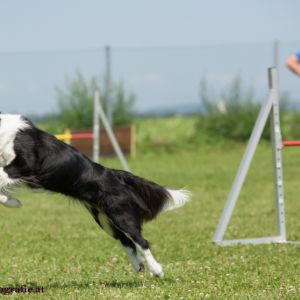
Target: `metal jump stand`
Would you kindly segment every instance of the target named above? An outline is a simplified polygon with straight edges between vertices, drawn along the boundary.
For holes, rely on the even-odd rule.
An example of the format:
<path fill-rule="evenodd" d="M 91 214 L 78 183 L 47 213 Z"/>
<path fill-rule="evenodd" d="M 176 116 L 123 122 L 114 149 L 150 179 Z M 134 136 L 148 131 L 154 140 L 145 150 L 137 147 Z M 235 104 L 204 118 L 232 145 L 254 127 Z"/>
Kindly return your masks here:
<path fill-rule="evenodd" d="M 93 125 L 93 159 L 95 162 L 99 162 L 99 156 L 100 148 L 99 150 L 100 134 L 100 118 L 102 122 L 107 134 L 109 139 L 116 154 L 124 170 L 130 172 L 129 168 L 124 155 L 115 136 L 107 117 L 106 116 L 100 100 L 100 92 L 95 90 L 94 98 L 94 102 Z"/>
<path fill-rule="evenodd" d="M 213 238 L 213 242 L 218 245 L 227 246 L 237 244 L 255 244 L 278 243 L 290 243 L 300 245 L 300 242 L 291 242 L 286 240 L 286 232 L 284 206 L 283 178 L 282 171 L 282 162 L 281 151 L 283 146 L 295 146 L 299 145 L 299 141 L 292 141 L 282 142 L 279 115 L 278 92 L 278 76 L 276 68 L 268 68 L 269 92 L 268 97 L 261 108 L 246 149 L 242 159 L 222 214 Z M 268 237 L 251 238 L 231 240 L 223 240 L 227 228 L 243 184 L 256 149 L 269 115 L 270 115 L 270 126 L 272 142 L 274 174 L 275 197 L 276 203 L 277 235 Z"/>

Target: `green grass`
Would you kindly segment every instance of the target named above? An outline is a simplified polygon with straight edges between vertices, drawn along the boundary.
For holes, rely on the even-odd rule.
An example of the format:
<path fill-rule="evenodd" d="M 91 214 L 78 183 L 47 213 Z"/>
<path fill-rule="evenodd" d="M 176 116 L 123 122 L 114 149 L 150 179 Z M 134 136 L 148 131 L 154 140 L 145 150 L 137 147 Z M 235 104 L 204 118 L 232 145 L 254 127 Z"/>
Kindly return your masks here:
<path fill-rule="evenodd" d="M 138 119 L 134 121 L 137 127 L 137 149 L 138 153 L 142 153 L 155 154 L 162 151 L 170 153 L 174 153 L 178 151 L 178 149 L 190 149 L 196 147 L 199 139 L 195 139 L 196 128 L 196 124 L 199 117 L 195 116 L 183 117 L 178 115 L 164 118 L 154 118 Z"/>
<path fill-rule="evenodd" d="M 185 186 L 193 192 L 192 201 L 183 208 L 160 215 L 157 220 L 145 225 L 143 234 L 151 243 L 154 255 L 164 268 L 165 275 L 163 279 L 151 278 L 147 272 L 142 274 L 135 273 L 131 268 L 125 254 L 118 244 L 97 227 L 83 207 L 61 196 L 48 193 L 34 193 L 26 189 L 17 190 L 16 194 L 23 200 L 24 207 L 20 209 L 8 209 L 0 207 L 1 240 L 0 247 L 0 287 L 16 287 L 24 285 L 28 287 L 44 287 L 44 293 L 27 295 L 15 294 L 7 297 L 14 299 L 63 299 L 262 299 L 300 299 L 300 248 L 290 245 L 271 245 L 219 247 L 212 244 L 211 240 L 244 149 L 241 145 L 221 148 L 203 147 L 195 150 L 156 154 L 155 156 L 139 154 L 138 159 L 129 162 L 133 171 L 137 174 L 175 188 Z M 225 238 L 237 238 L 270 235 L 275 233 L 275 215 L 272 173 L 272 162 L 270 146 L 264 144 L 259 147 Z M 300 240 L 300 229 L 299 172 L 300 160 L 299 149 L 286 149 L 284 153 L 284 168 L 287 220 L 290 239 Z M 104 160 L 105 165 L 118 167 L 118 162 L 114 160 Z"/>

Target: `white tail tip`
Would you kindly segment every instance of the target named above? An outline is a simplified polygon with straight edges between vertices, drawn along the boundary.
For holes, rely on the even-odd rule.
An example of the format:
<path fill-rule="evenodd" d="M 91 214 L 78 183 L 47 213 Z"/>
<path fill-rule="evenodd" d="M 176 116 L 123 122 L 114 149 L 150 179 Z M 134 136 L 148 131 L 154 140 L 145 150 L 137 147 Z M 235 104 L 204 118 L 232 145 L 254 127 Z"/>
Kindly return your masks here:
<path fill-rule="evenodd" d="M 163 209 L 163 211 L 173 210 L 182 206 L 187 202 L 188 202 L 192 194 L 190 191 L 183 189 L 177 190 L 167 189 L 168 193 L 170 194 L 171 198 L 169 198 Z"/>

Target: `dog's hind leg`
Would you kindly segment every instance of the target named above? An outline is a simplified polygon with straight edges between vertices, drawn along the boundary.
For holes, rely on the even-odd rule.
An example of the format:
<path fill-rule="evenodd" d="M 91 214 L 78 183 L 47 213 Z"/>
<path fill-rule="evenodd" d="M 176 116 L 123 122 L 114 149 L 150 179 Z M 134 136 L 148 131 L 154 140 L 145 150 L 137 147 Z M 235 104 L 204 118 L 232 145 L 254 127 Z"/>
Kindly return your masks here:
<path fill-rule="evenodd" d="M 132 239 L 136 247 L 140 253 L 143 257 L 147 264 L 151 275 L 156 276 L 162 278 L 164 275 L 162 266 L 158 263 L 152 254 L 147 241 L 143 239 L 143 238 L 140 233 L 132 233 L 134 234 L 129 234 L 129 235 Z"/>
<path fill-rule="evenodd" d="M 143 238 L 141 234 L 141 226 L 137 223 L 135 219 L 128 214 L 127 213 L 126 217 L 122 216 L 115 216 L 111 217 L 111 221 L 117 229 L 125 235 L 132 243 L 135 247 L 137 251 L 143 257 L 147 264 L 150 271 L 150 274 L 159 277 L 163 277 L 164 273 L 161 265 L 156 261 L 151 252 L 149 246 L 148 241 Z"/>
<path fill-rule="evenodd" d="M 99 210 L 92 208 L 87 205 L 85 205 L 98 225 L 107 233 L 114 238 L 118 240 L 123 248 L 127 254 L 128 258 L 131 263 L 132 267 L 138 272 L 143 272 L 144 270 L 143 259 L 137 251 L 135 244 L 121 231 L 113 225 L 113 224 L 110 220 L 103 212 L 99 212 Z"/>
<path fill-rule="evenodd" d="M 129 260 L 130 261 L 133 268 L 138 272 L 144 272 L 145 268 L 143 263 L 143 259 L 140 254 L 137 250 L 135 244 L 128 238 L 127 238 L 125 234 L 116 228 L 114 228 L 115 234 L 115 238 L 119 240 L 121 244 L 121 245 L 126 252 Z"/>

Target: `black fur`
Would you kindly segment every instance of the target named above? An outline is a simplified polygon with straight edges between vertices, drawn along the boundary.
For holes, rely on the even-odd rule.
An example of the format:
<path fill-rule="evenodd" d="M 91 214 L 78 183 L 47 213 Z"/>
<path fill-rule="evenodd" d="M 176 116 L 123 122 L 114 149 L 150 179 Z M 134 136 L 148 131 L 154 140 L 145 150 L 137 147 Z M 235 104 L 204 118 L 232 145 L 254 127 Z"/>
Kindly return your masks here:
<path fill-rule="evenodd" d="M 69 196 L 83 203 L 98 224 L 103 227 L 99 218 L 99 212 L 104 213 L 108 218 L 113 237 L 119 240 L 123 246 L 131 248 L 135 254 L 137 250 L 135 244 L 139 245 L 143 249 L 148 249 L 148 242 L 141 236 L 142 222 L 151 220 L 157 216 L 171 196 L 165 188 L 157 184 L 124 171 L 107 168 L 90 160 L 73 147 L 58 140 L 53 136 L 37 128 L 29 120 L 23 119 L 31 126 L 18 132 L 14 142 L 15 159 L 3 169 L 11 179 L 20 179 L 33 188 L 42 188 Z"/>
<path fill-rule="evenodd" d="M 16 156 L 12 163 L 4 168 L 10 178 L 24 180 L 29 186 L 41 188 L 63 194 L 88 204 L 93 207 L 99 208 L 105 213 L 110 214 L 111 210 L 118 211 L 129 209 L 133 212 L 136 218 L 142 221 L 153 220 L 161 210 L 163 206 L 170 196 L 165 188 L 157 184 L 124 171 L 106 168 L 103 166 L 92 161 L 73 147 L 58 140 L 53 136 L 31 125 L 30 129 L 25 129 L 17 134 L 14 145 Z"/>

